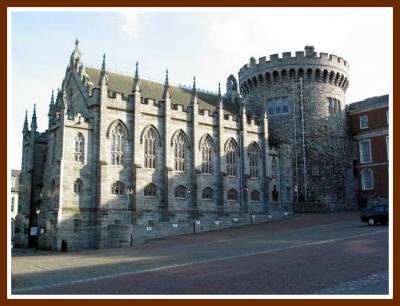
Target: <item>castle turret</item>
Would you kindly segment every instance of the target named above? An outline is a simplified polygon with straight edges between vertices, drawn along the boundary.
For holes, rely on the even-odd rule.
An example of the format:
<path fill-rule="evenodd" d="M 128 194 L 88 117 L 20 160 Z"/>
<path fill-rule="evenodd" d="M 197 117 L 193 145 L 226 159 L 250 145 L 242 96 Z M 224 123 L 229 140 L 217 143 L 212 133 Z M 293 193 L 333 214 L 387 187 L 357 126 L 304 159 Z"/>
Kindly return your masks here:
<path fill-rule="evenodd" d="M 293 57 L 290 52 L 284 52 L 281 57 L 277 54 L 270 55 L 268 61 L 265 56 L 258 59 L 251 58 L 250 62 L 242 67 L 239 72 L 240 93 L 248 100 L 248 108 L 255 112 L 268 111 L 268 132 L 273 143 L 285 142 L 290 144 L 292 151 L 291 161 L 302 161 L 298 164 L 293 163 L 293 186 L 299 181 L 298 191 L 302 200 L 319 201 L 327 204 L 336 203 L 342 206 L 353 198 L 353 191 L 348 189 L 346 197 L 338 196 L 345 187 L 342 179 L 351 175 L 351 157 L 348 149 L 344 108 L 346 91 L 349 85 L 348 69 L 349 65 L 344 59 L 335 55 L 321 52 L 317 54 L 312 46 L 306 46 L 303 51 L 296 51 Z"/>

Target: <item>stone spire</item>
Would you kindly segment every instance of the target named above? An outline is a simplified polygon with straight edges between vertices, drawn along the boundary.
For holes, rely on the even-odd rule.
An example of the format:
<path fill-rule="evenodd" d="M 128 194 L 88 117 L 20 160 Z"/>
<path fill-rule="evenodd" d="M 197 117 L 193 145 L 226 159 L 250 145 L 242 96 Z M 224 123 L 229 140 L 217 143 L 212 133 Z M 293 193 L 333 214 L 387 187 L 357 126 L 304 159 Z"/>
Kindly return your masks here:
<path fill-rule="evenodd" d="M 196 78 L 194 75 L 193 79 L 193 83 L 192 90 L 193 94 L 197 94 L 196 82 Z"/>
<path fill-rule="evenodd" d="M 54 90 L 52 90 L 51 97 L 50 106 L 53 106 L 54 104 Z"/>
<path fill-rule="evenodd" d="M 135 73 L 133 85 L 132 91 L 135 92 L 140 92 L 141 90 L 140 86 L 139 71 L 138 66 L 138 62 L 136 61 Z"/>
<path fill-rule="evenodd" d="M 218 109 L 223 109 L 223 101 L 221 92 L 220 81 L 218 84 L 218 100 L 217 105 Z"/>
<path fill-rule="evenodd" d="M 163 99 L 166 99 L 167 95 L 170 99 L 169 85 L 168 70 L 167 68 L 166 70 L 166 74 L 164 86 Z"/>
<path fill-rule="evenodd" d="M 75 44 L 75 48 L 71 55 L 70 60 L 70 66 L 73 67 L 78 67 L 78 63 L 79 63 L 81 57 L 81 53 L 79 49 L 78 50 L 79 41 L 80 40 L 76 39 Z"/>
<path fill-rule="evenodd" d="M 221 91 L 221 86 L 219 81 L 218 86 L 218 96 L 220 100 L 222 98 Z"/>
<path fill-rule="evenodd" d="M 32 114 L 31 130 L 33 131 L 37 129 L 37 124 L 36 109 L 36 104 L 34 104 L 33 115 Z"/>
<path fill-rule="evenodd" d="M 102 65 L 100 73 L 99 85 L 108 85 L 108 80 L 106 72 L 106 68 L 105 59 L 106 58 L 105 54 L 103 54 L 103 58 Z"/>
<path fill-rule="evenodd" d="M 23 133 L 27 132 L 28 130 L 28 113 L 26 109 L 24 124 L 23 129 Z"/>

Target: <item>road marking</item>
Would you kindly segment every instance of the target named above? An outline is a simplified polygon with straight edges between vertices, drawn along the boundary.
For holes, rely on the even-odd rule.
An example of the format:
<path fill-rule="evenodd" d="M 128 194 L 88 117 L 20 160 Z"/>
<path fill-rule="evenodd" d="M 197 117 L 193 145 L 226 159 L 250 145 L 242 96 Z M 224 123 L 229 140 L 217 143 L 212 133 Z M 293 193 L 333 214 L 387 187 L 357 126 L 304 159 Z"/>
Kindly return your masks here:
<path fill-rule="evenodd" d="M 34 286 L 25 288 L 17 289 L 12 290 L 12 294 L 28 291 L 48 289 L 60 286 L 71 285 L 108 279 L 131 275 L 153 272 L 156 272 L 171 269 L 185 267 L 200 264 L 204 264 L 222 261 L 244 257 L 260 255 L 277 252 L 298 248 L 317 245 L 325 244 L 344 240 L 356 238 L 378 234 L 387 233 L 387 229 L 382 231 L 378 231 L 371 233 L 366 233 L 331 239 L 311 242 L 295 245 L 271 249 L 262 251 L 258 251 L 241 254 L 222 257 L 177 264 L 163 266 L 154 268 L 150 268 L 141 270 L 111 274 L 95 277 L 52 284 L 48 285 Z"/>

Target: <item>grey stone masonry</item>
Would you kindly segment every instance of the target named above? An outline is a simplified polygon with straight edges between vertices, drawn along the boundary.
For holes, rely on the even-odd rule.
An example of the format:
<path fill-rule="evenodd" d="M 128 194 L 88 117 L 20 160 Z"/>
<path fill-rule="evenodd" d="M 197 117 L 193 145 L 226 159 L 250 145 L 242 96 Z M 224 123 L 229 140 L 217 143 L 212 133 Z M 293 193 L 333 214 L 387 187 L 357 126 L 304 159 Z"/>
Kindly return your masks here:
<path fill-rule="evenodd" d="M 302 201 L 315 201 L 332 205 L 338 209 L 349 208 L 354 202 L 354 185 L 348 183 L 352 173 L 351 142 L 348 135 L 346 119 L 344 108 L 345 104 L 345 92 L 349 85 L 348 70 L 348 63 L 338 56 L 325 53 L 317 54 L 312 46 L 306 46 L 304 51 L 299 51 L 292 57 L 290 52 L 283 53 L 281 58 L 277 54 L 271 55 L 268 61 L 264 56 L 257 61 L 253 58 L 239 72 L 240 91 L 248 103 L 248 108 L 255 112 L 266 110 L 268 114 L 268 119 L 270 142 L 290 144 L 292 165 L 279 173 L 291 170 L 292 183 L 285 183 L 293 188 L 293 197 Z"/>

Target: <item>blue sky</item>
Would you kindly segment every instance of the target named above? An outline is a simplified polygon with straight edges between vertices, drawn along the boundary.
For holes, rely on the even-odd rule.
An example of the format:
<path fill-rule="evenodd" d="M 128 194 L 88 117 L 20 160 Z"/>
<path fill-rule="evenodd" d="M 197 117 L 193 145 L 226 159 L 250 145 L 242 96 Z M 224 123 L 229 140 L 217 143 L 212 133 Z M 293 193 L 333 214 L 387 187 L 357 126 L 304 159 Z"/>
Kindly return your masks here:
<path fill-rule="evenodd" d="M 107 69 L 125 73 L 133 73 L 135 62 L 139 60 L 140 76 L 144 78 L 163 81 L 165 74 L 165 69 L 169 68 L 169 79 L 176 84 L 191 84 L 195 74 L 198 87 L 215 91 L 219 81 L 223 87 L 229 74 L 237 75 L 238 70 L 253 56 L 257 58 L 276 53 L 301 50 L 307 45 L 314 45 L 317 52 L 333 53 L 346 59 L 350 65 L 350 85 L 346 97 L 347 103 L 358 101 L 368 97 L 390 93 L 392 89 L 392 10 L 387 8 L 293 8 L 215 9 L 136 9 L 114 10 L 15 10 L 9 11 L 9 67 L 8 128 L 9 166 L 14 169 L 20 169 L 22 132 L 25 109 L 30 122 L 34 102 L 37 104 L 39 131 L 47 129 L 47 113 L 52 89 L 60 87 L 76 38 L 80 40 L 79 48 L 82 53 L 82 60 L 86 65 L 99 66 L 105 52 Z"/>

